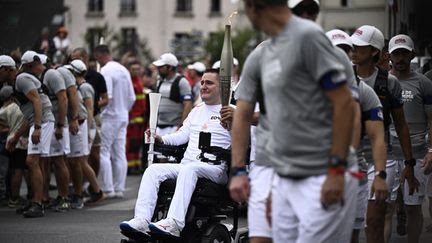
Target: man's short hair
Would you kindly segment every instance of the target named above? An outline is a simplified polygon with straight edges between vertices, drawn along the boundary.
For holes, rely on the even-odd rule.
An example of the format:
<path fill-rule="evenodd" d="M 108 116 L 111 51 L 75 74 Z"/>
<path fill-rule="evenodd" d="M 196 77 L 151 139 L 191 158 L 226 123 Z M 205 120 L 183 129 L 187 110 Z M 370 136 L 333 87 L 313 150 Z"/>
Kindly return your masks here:
<path fill-rule="evenodd" d="M 244 1 L 252 4 L 257 8 L 262 8 L 276 6 L 287 6 L 287 0 L 246 0 Z"/>
<path fill-rule="evenodd" d="M 94 52 L 95 53 L 106 54 L 110 54 L 110 51 L 108 46 L 106 45 L 99 45 L 95 47 Z"/>
<path fill-rule="evenodd" d="M 210 68 L 206 69 L 203 73 L 203 74 L 206 73 L 217 73 L 215 74 L 219 75 L 219 69 Z"/>

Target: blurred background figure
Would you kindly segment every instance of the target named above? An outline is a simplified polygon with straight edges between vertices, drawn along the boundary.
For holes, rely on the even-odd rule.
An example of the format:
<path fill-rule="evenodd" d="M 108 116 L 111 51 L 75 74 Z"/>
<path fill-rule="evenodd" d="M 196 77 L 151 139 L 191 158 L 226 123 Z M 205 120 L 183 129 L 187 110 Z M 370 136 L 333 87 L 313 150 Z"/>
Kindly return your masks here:
<path fill-rule="evenodd" d="M 127 129 L 126 156 L 128 163 L 128 174 L 133 174 L 140 173 L 141 169 L 140 167 L 141 163 L 140 153 L 143 148 L 144 134 L 147 126 L 148 116 L 149 116 L 148 111 L 149 111 L 146 98 L 146 93 L 144 93 L 144 88 L 142 78 L 143 68 L 140 62 L 135 60 L 129 63 L 129 71 L 131 75 L 132 83 L 135 94 L 136 99 L 134 104 L 129 112 L 129 123 Z"/>
<path fill-rule="evenodd" d="M 206 69 L 206 66 L 201 62 L 196 62 L 192 64 L 187 66 L 187 73 L 188 73 L 187 77 L 192 89 L 193 100 L 193 104 L 195 105 L 201 102 L 200 95 L 201 84 L 200 82 L 203 74 Z"/>
<path fill-rule="evenodd" d="M 57 34 L 53 39 L 53 40 L 56 50 L 52 60 L 54 64 L 63 64 L 66 60 L 68 53 L 69 47 L 70 49 L 71 44 L 70 40 L 67 37 L 68 33 L 66 29 L 62 26 L 57 30 Z"/>
<path fill-rule="evenodd" d="M 33 46 L 32 49 L 33 50 L 40 54 L 44 54 L 48 56 L 48 58 L 52 60 L 52 58 L 56 50 L 55 44 L 54 43 L 50 36 L 50 32 L 48 27 L 44 27 L 41 32 L 40 36 L 36 41 Z"/>

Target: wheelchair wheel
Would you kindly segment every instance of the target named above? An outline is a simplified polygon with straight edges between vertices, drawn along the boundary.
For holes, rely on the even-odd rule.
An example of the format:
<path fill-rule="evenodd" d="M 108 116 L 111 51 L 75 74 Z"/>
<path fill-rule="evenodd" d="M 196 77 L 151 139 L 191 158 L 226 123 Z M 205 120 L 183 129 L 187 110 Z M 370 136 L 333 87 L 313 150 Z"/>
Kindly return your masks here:
<path fill-rule="evenodd" d="M 201 239 L 201 243 L 216 243 L 214 242 L 223 243 L 230 243 L 231 241 L 231 237 L 228 231 L 225 226 L 219 224 L 215 226 L 214 226 L 212 230 L 210 231 L 208 235 L 204 235 Z"/>

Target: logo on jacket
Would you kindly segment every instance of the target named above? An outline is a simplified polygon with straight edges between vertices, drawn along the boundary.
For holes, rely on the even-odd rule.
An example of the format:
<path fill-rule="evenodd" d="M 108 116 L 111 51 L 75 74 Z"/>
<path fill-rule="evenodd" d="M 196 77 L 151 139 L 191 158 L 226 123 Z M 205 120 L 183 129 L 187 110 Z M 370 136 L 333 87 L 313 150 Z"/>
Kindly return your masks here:
<path fill-rule="evenodd" d="M 218 116 L 212 116 L 211 115 L 210 120 L 219 120 L 222 119 Z"/>

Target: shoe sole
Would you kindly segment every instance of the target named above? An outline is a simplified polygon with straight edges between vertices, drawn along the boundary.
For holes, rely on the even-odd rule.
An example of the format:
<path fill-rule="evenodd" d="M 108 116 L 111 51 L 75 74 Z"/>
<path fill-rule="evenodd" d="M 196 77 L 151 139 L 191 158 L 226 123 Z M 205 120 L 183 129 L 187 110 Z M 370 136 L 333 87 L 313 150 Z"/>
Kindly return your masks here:
<path fill-rule="evenodd" d="M 129 238 L 137 241 L 150 239 L 150 235 L 147 233 L 142 232 L 135 229 L 130 226 L 129 224 L 125 223 L 121 223 L 119 227 L 120 227 L 121 231 L 122 234 Z"/>
<path fill-rule="evenodd" d="M 181 236 L 174 235 L 159 228 L 155 225 L 151 224 L 149 224 L 149 228 L 152 233 L 158 234 L 166 236 L 175 237 L 179 238 Z"/>

